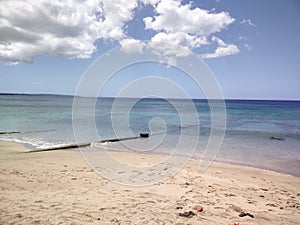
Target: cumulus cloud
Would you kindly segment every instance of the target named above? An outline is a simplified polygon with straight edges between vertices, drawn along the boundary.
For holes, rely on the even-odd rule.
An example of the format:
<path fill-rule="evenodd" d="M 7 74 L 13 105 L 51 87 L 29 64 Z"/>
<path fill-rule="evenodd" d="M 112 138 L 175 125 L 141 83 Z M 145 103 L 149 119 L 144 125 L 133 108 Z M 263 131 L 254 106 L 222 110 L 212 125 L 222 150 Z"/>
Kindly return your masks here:
<path fill-rule="evenodd" d="M 122 51 L 128 54 L 133 53 L 142 53 L 144 48 L 146 45 L 145 43 L 139 40 L 131 38 L 127 38 L 120 41 L 121 47 L 121 51 Z"/>
<path fill-rule="evenodd" d="M 160 32 L 153 36 L 148 44 L 149 47 L 160 56 L 161 56 L 163 60 L 167 61 L 170 65 L 176 66 L 177 62 L 176 61 L 176 57 L 184 57 L 188 56 L 192 54 L 192 50 L 195 46 L 199 46 L 207 43 L 207 41 L 205 37 L 197 37 L 183 32 L 179 32 L 171 33 Z"/>
<path fill-rule="evenodd" d="M 198 37 L 200 36 L 191 35 L 187 33 L 182 32 L 178 31 L 180 32 L 168 33 L 162 32 L 158 33 L 151 38 L 151 41 L 158 42 L 166 42 L 182 46 L 185 46 L 190 48 L 201 47 L 199 46 L 204 45 L 208 44 L 206 37 L 202 36 Z"/>
<path fill-rule="evenodd" d="M 221 12 L 217 13 L 214 11 L 210 11 L 199 8 L 192 8 L 191 4 L 182 5 L 181 1 L 175 0 L 161 0 L 154 6 L 155 10 L 155 15 L 152 17 L 148 17 L 144 18 L 145 28 L 159 32 L 150 39 L 156 43 L 163 42 L 176 44 L 179 46 L 187 47 L 191 50 L 202 46 L 212 44 L 206 39 L 211 35 L 217 33 L 235 21 L 227 12 Z M 225 43 L 221 43 L 222 39 L 217 39 L 213 36 L 212 42 L 216 41 L 219 46 L 216 50 L 215 54 L 208 54 L 208 59 L 210 56 L 214 57 L 236 54 L 238 48 L 234 45 L 225 45 Z M 173 50 L 177 56 L 182 49 Z"/>
<path fill-rule="evenodd" d="M 155 41 L 153 40 L 147 43 L 147 47 L 150 48 L 153 53 L 157 54 L 157 55 L 161 60 L 162 63 L 168 63 L 169 65 L 176 66 L 177 64 L 176 56 L 177 57 L 185 57 L 189 56 L 192 52 L 190 49 L 184 46 L 180 45 L 174 44 L 167 42 Z"/>
<path fill-rule="evenodd" d="M 156 4 L 162 0 L 140 0 L 142 3 L 146 5 L 147 4 L 155 5 Z"/>
<path fill-rule="evenodd" d="M 144 18 L 145 25 L 146 29 L 152 29 L 156 31 L 176 32 L 179 31 L 191 34 L 202 35 L 209 35 L 218 32 L 225 27 L 235 21 L 227 12 L 213 13 L 203 9 L 198 8 L 192 9 L 191 4 L 182 5 L 180 1 L 174 0 L 162 0 L 156 5 L 155 10 L 157 15 L 153 17 L 148 17 Z"/>
<path fill-rule="evenodd" d="M 213 52 L 215 53 L 211 53 L 205 54 L 204 53 L 203 58 L 214 58 L 224 56 L 233 55 L 239 53 L 240 49 L 239 51 L 238 47 L 232 44 L 229 44 L 225 46 L 221 46 L 217 47 L 217 49 Z"/>
<path fill-rule="evenodd" d="M 218 45 L 218 46 L 213 53 L 203 54 L 202 57 L 205 58 L 213 58 L 225 56 L 231 55 L 238 54 L 240 51 L 236 45 L 232 44 L 227 44 L 222 40 L 221 39 L 214 36 L 212 37 L 212 41 L 217 43 Z"/>
<path fill-rule="evenodd" d="M 135 51 L 141 51 L 145 44 L 141 40 L 128 36 L 126 30 L 129 21 L 133 20 L 135 15 L 135 9 L 147 5 L 152 5 L 154 10 L 153 15 L 145 18 L 139 18 L 145 23 L 145 29 L 153 31 L 153 35 L 149 37 L 151 47 L 156 47 L 159 52 L 164 48 L 157 43 L 166 42 L 181 46 L 177 49 L 171 48 L 168 53 L 183 56 L 204 45 L 209 45 L 216 40 L 207 41 L 209 37 L 219 32 L 235 21 L 227 12 L 208 11 L 197 7 L 192 7 L 192 4 L 184 4 L 179 0 L 70 0 L 66 1 L 56 0 L 0 0 L 0 60 L 15 64 L 19 62 L 32 63 L 36 55 L 46 54 L 71 58 L 89 58 L 97 49 L 97 40 L 114 40 L 119 42 L 123 51 L 128 52 L 133 51 L 127 47 L 135 45 Z M 224 52 L 220 56 L 232 53 L 236 54 L 238 48 L 234 45 L 226 44 L 222 46 L 219 42 L 217 52 Z M 240 22 L 250 24 L 250 20 Z"/>
<path fill-rule="evenodd" d="M 0 60 L 13 62 L 33 62 L 35 55 L 42 54 L 58 55 L 70 58 L 89 58 L 96 49 L 95 42 L 99 39 L 109 39 L 120 40 L 126 36 L 123 28 L 126 22 L 133 18 L 133 10 L 137 5 L 137 1 L 117 0 L 89 0 L 85 1 L 79 0 L 62 1 L 56 0 L 49 1 L 45 0 L 1 0 L 0 5 Z"/>
<path fill-rule="evenodd" d="M 123 28 L 126 22 L 127 22 L 133 18 L 134 14 L 133 10 L 138 6 L 138 4 L 137 0 L 103 0 L 98 2 L 102 3 L 101 4 L 102 6 L 102 16 L 104 19 L 102 23 L 100 23 L 99 28 L 100 35 L 99 38 L 112 38 L 117 40 L 121 40 L 125 36 L 124 34 L 124 30 Z"/>

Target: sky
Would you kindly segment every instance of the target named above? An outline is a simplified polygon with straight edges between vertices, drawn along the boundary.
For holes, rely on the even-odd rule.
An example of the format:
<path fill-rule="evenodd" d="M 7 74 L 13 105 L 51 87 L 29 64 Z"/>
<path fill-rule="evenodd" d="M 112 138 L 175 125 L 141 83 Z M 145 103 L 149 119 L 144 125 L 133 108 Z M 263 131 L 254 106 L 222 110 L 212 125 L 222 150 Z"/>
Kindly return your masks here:
<path fill-rule="evenodd" d="M 76 0 L 59 1 L 35 0 L 0 0 L 0 93 L 32 93 L 75 94 L 80 81 L 91 64 L 99 57 L 118 46 L 125 50 L 129 42 L 139 51 L 147 43 L 158 50 L 163 46 L 156 43 L 172 43 L 180 47 L 172 50 L 172 54 L 183 54 L 182 47 L 188 50 L 188 54 L 194 54 L 206 64 L 214 74 L 226 99 L 275 99 L 300 100 L 300 0 L 201 0 L 197 1 L 173 0 Z M 154 65 L 141 65 L 120 71 L 111 80 L 103 95 L 114 96 L 125 85 L 140 77 L 151 75 L 164 75 L 187 89 L 192 98 L 203 98 L 187 75 L 180 74 L 176 68 L 176 64 L 164 67 L 158 64 Z"/>

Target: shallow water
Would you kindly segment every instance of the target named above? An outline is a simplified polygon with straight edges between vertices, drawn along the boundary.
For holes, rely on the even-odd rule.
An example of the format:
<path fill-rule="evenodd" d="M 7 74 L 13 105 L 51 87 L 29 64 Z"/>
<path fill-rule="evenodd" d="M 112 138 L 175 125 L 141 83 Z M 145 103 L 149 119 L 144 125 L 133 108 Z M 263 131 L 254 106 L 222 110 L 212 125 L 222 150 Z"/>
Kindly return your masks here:
<path fill-rule="evenodd" d="M 197 111 L 197 117 L 192 113 L 188 102 L 184 100 L 143 99 L 141 100 L 123 99 L 119 101 L 117 107 L 113 108 L 115 99 L 102 99 L 80 98 L 80 107 L 76 108 L 76 119 L 72 118 L 73 97 L 67 96 L 45 95 L 0 95 L 0 132 L 6 132 L 17 131 L 22 133 L 0 135 L 1 140 L 15 141 L 30 144 L 36 148 L 42 148 L 76 142 L 93 142 L 105 139 L 138 136 L 141 131 L 150 132 L 150 139 L 137 139 L 118 143 L 106 144 L 117 150 L 134 151 L 153 154 L 173 154 L 184 157 L 202 158 L 212 160 L 252 166 L 300 176 L 300 101 L 266 101 L 226 100 L 226 129 L 225 136 L 219 151 L 205 151 L 211 132 L 211 110 L 206 100 L 196 100 L 192 102 Z M 274 135 L 279 135 L 283 137 L 284 141 L 269 139 Z M 125 108 L 134 101 L 133 107 L 129 111 Z M 98 144 L 91 149 L 100 150 L 102 145 Z M 75 136 L 73 131 L 74 124 L 77 131 Z M 96 104 L 91 109 L 91 102 Z M 217 158 L 214 153 L 218 153 Z"/>

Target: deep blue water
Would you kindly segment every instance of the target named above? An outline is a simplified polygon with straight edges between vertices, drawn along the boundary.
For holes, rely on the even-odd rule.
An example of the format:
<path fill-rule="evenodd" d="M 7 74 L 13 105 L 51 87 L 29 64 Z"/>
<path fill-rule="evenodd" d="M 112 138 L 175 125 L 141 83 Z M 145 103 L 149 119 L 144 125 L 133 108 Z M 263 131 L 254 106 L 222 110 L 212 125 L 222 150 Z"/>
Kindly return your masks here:
<path fill-rule="evenodd" d="M 113 149 L 139 151 L 157 154 L 169 154 L 174 148 L 178 147 L 179 140 L 184 140 L 179 146 L 180 151 L 176 153 L 180 156 L 192 155 L 190 151 L 194 150 L 193 158 L 214 158 L 210 153 L 205 151 L 211 132 L 211 110 L 206 100 L 193 100 L 193 104 L 197 111 L 197 120 L 191 112 L 190 106 L 186 100 L 142 99 L 143 100 L 122 99 L 116 108 L 112 109 L 115 99 L 104 99 L 82 98 L 80 106 L 76 108 L 76 119 L 72 118 L 73 97 L 69 96 L 43 95 L 0 95 L 0 132 L 22 132 L 15 134 L 0 134 L 0 140 L 15 141 L 30 144 L 36 149 L 80 141 L 88 141 L 93 142 L 110 138 L 136 136 L 142 131 L 151 133 L 150 140 L 137 139 L 121 143 L 112 143 Z M 213 160 L 257 167 L 300 176 L 300 101 L 226 100 L 226 125 L 225 136 L 217 157 Z M 282 136 L 284 141 L 270 139 L 272 135 Z M 130 110 L 125 109 L 132 101 L 136 102 Z M 81 131 L 74 136 L 74 121 L 76 129 Z M 101 145 L 94 145 L 95 149 L 101 149 Z M 96 102 L 95 107 L 91 108 L 91 102 Z M 197 145 L 193 149 L 192 143 L 197 141 Z M 91 110 L 96 110 L 91 119 Z M 186 118 L 182 125 L 182 117 Z M 91 126 L 91 120 L 95 127 Z"/>

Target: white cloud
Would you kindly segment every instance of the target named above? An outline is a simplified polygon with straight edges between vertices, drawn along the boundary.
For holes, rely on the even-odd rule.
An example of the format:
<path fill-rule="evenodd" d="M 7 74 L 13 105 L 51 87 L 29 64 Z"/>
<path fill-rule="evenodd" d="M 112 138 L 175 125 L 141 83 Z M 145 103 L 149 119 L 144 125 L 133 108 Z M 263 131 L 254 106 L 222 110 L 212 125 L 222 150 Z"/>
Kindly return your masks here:
<path fill-rule="evenodd" d="M 164 42 L 157 40 L 153 40 L 149 42 L 148 45 L 152 50 L 163 57 L 185 57 L 191 54 L 192 52 L 190 49 L 181 45 L 173 44 L 168 42 Z"/>
<path fill-rule="evenodd" d="M 232 44 L 227 44 L 222 40 L 221 39 L 214 36 L 212 37 L 212 41 L 217 43 L 218 45 L 218 46 L 213 53 L 204 54 L 203 53 L 202 58 L 213 58 L 225 56 L 231 55 L 238 54 L 240 51 L 236 45 Z"/>
<path fill-rule="evenodd" d="M 113 39 L 120 40 L 126 36 L 123 28 L 127 22 L 133 18 L 133 10 L 137 5 L 137 0 L 130 1 L 124 0 L 87 0 L 83 2 L 79 0 L 60 1 L 56 0 L 49 1 L 45 0 L 0 0 L 0 13 L 1 17 L 0 22 L 0 60 L 12 63 L 21 62 L 33 62 L 35 55 L 42 54 L 58 55 L 70 58 L 89 58 L 96 49 L 95 42 L 99 39 Z"/>
<path fill-rule="evenodd" d="M 146 5 L 147 4 L 155 5 L 156 4 L 162 0 L 140 0 L 142 3 Z"/>
<path fill-rule="evenodd" d="M 170 33 L 160 32 L 153 36 L 149 42 L 147 46 L 151 48 L 153 52 L 154 52 L 161 58 L 162 62 L 166 62 L 170 65 L 176 66 L 177 62 L 175 57 L 186 57 L 192 54 L 192 49 L 196 46 L 207 44 L 207 41 L 205 37 L 198 37 L 187 34 L 182 32 Z"/>
<path fill-rule="evenodd" d="M 144 48 L 146 45 L 145 43 L 139 40 L 134 39 L 130 38 L 127 38 L 120 41 L 121 47 L 121 51 L 122 51 L 129 54 L 132 53 L 142 53 Z"/>
<path fill-rule="evenodd" d="M 155 9 L 157 14 L 153 17 L 148 17 L 144 18 L 145 25 L 146 29 L 152 29 L 156 31 L 175 32 L 181 31 L 189 34 L 198 35 L 203 35 L 207 36 L 220 31 L 227 26 L 235 21 L 227 12 L 213 13 L 203 9 L 197 8 L 192 9 L 191 4 L 182 5 L 180 1 L 174 0 L 162 0 L 156 5 Z"/>
<path fill-rule="evenodd" d="M 209 11 L 199 8 L 192 7 L 192 3 L 184 5 L 180 0 L 64 0 L 0 0 L 0 60 L 13 64 L 20 62 L 32 63 L 36 55 L 45 54 L 73 58 L 89 58 L 97 49 L 96 40 L 117 40 L 121 45 L 123 51 L 128 52 L 133 51 L 127 47 L 135 45 L 134 51 L 141 51 L 146 44 L 141 41 L 128 35 L 125 30 L 128 22 L 135 18 L 134 10 L 139 6 L 152 5 L 155 11 L 152 17 L 141 18 L 145 24 L 145 28 L 154 31 L 153 37 L 149 37 L 152 48 L 156 47 L 160 53 L 164 48 L 167 55 L 174 54 L 178 56 L 188 55 L 195 49 L 211 43 L 207 39 L 217 33 L 235 21 L 227 12 L 221 12 Z M 223 44 L 215 39 L 211 42 L 217 42 L 220 48 L 218 52 L 235 53 L 233 45 Z M 165 46 L 158 46 L 166 42 L 181 46 L 167 50 Z M 250 19 L 241 23 L 251 23 Z"/>
<path fill-rule="evenodd" d="M 102 3 L 103 17 L 106 17 L 100 25 L 99 30 L 100 34 L 101 33 L 100 37 L 103 38 L 111 38 L 119 40 L 125 37 L 123 28 L 126 22 L 127 22 L 132 19 L 134 15 L 133 11 L 138 5 L 137 0 L 101 0 L 103 1 L 99 1 Z"/>
<path fill-rule="evenodd" d="M 152 17 L 148 17 L 144 18 L 145 28 L 147 29 L 151 29 L 157 32 L 151 39 L 158 48 L 159 44 L 163 45 L 163 43 L 172 43 L 193 50 L 202 46 L 211 44 L 207 40 L 208 37 L 219 32 L 235 21 L 227 12 L 221 12 L 217 13 L 214 11 L 209 11 L 199 8 L 192 8 L 191 4 L 183 5 L 179 0 L 160 0 L 155 6 L 155 15 Z M 213 36 L 211 41 L 217 42 L 219 46 L 214 54 L 207 54 L 208 57 L 216 57 L 238 53 L 236 45 L 227 45 L 220 39 Z M 179 56 L 182 49 L 178 49 L 176 50 L 173 48 L 169 51 Z M 189 52 L 185 51 L 181 55 L 187 54 Z"/>
<path fill-rule="evenodd" d="M 215 36 L 213 36 L 211 40 L 214 42 L 218 42 L 216 43 L 221 47 L 225 47 L 226 46 L 225 42 L 221 39 Z"/>
<path fill-rule="evenodd" d="M 197 36 L 182 32 L 178 31 L 180 32 L 168 33 L 162 32 L 158 33 L 151 38 L 151 41 L 165 43 L 163 42 L 171 43 L 175 45 L 185 46 L 190 48 L 192 49 L 193 48 L 200 47 L 200 46 L 208 44 L 206 37 L 202 36 Z"/>

